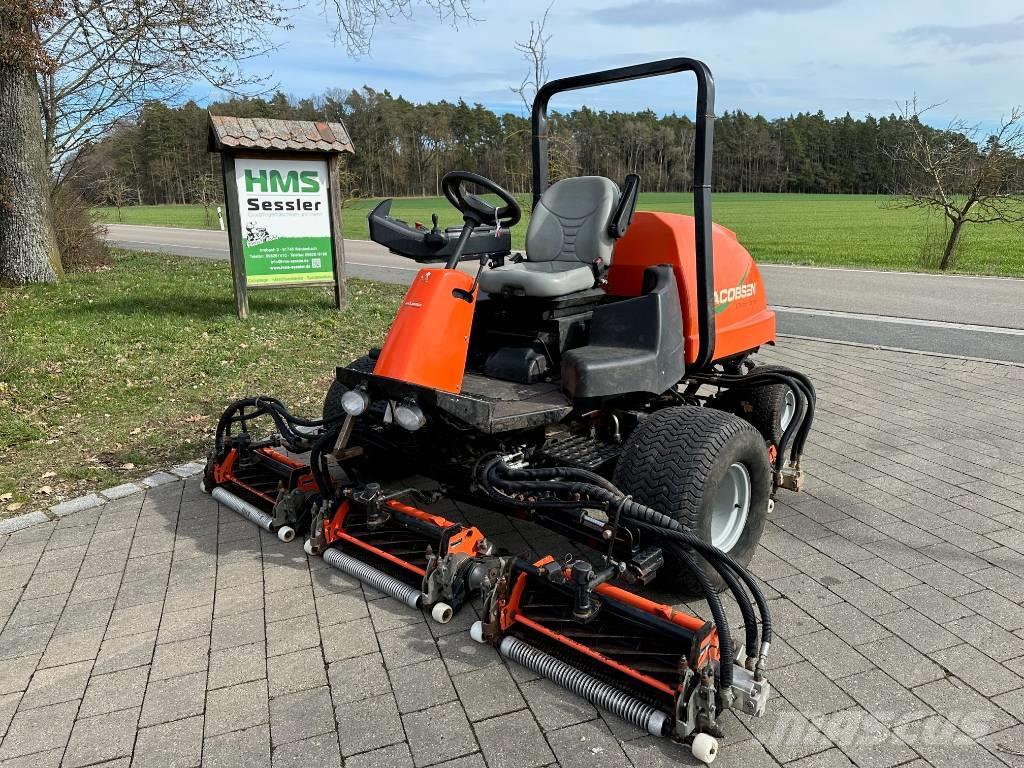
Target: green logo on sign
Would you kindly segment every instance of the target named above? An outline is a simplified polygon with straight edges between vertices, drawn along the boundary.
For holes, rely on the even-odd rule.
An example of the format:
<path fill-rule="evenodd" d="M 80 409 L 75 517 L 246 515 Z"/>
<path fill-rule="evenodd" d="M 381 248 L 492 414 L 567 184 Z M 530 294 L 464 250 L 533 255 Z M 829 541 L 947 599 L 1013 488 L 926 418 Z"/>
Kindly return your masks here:
<path fill-rule="evenodd" d="M 262 170 L 255 174 L 250 169 L 246 169 L 244 173 L 246 192 L 269 192 L 316 193 L 320 191 L 320 183 L 317 171 L 290 171 L 284 175 L 276 170 L 267 171 Z"/>

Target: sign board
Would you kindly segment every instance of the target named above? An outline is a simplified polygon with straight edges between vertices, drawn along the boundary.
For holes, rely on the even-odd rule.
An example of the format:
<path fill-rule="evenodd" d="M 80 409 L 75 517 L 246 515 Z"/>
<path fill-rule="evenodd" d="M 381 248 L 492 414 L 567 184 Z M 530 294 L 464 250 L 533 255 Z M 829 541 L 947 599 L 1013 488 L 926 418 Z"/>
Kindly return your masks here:
<path fill-rule="evenodd" d="M 247 282 L 250 287 L 333 281 L 334 277 L 328 166 L 326 159 L 284 159 L 268 156 L 235 159 L 235 173 L 242 232 L 242 248 Z"/>
<path fill-rule="evenodd" d="M 341 211 L 343 202 L 338 183 L 341 171 L 341 154 L 354 152 L 346 127 L 340 122 L 277 120 L 210 115 L 209 150 L 221 154 L 232 278 L 238 315 L 243 319 L 248 316 L 250 290 L 316 286 L 333 287 L 336 307 L 342 309 L 345 302 L 345 261 Z"/>

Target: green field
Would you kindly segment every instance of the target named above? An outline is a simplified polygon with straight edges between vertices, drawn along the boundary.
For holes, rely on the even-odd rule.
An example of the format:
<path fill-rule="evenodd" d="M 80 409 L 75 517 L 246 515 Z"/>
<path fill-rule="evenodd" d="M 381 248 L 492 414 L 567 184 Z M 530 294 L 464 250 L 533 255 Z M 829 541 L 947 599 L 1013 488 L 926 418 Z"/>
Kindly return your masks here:
<path fill-rule="evenodd" d="M 885 196 L 722 193 L 715 196 L 713 206 L 714 220 L 735 231 L 757 260 L 765 262 L 920 271 L 934 271 L 945 237 L 945 228 L 941 218 L 922 211 L 887 208 Z M 954 271 L 978 274 L 1024 276 L 1024 230 L 1006 224 L 992 224 L 967 227 Z M 202 228 L 217 227 L 215 213 L 210 225 L 201 206 L 146 206 L 121 209 L 124 223 Z M 395 200 L 392 214 L 411 221 L 418 220 L 429 226 L 431 212 L 439 213 L 442 225 L 460 224 L 459 216 L 443 198 L 405 198 Z M 640 195 L 640 209 L 685 213 L 692 212 L 692 199 L 689 194 L 649 193 Z M 366 214 L 378 200 L 359 200 L 345 209 L 343 219 L 346 238 L 367 239 Z M 524 222 L 516 226 L 513 234 L 515 247 L 521 248 L 526 227 Z M 98 213 L 102 221 L 117 222 L 115 210 L 100 207 Z"/>

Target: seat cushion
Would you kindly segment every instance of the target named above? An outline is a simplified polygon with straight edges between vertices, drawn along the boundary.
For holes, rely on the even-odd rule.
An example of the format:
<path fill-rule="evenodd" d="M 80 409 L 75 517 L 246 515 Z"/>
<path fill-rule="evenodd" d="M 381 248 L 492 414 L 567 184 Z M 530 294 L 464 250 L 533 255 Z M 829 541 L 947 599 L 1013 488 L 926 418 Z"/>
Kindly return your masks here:
<path fill-rule="evenodd" d="M 510 263 L 494 269 L 486 270 L 480 275 L 479 284 L 480 290 L 493 294 L 506 294 L 545 298 L 552 298 L 588 289 L 594 286 L 595 280 L 594 273 L 590 266 L 581 265 L 577 262 L 554 261 Z"/>
<path fill-rule="evenodd" d="M 589 265 L 600 259 L 608 266 L 611 260 L 614 241 L 608 230 L 610 217 L 618 202 L 620 192 L 618 186 L 608 178 L 596 176 L 564 178 L 545 190 L 532 213 L 526 236 L 526 255 L 530 262 L 560 261 L 581 263 Z"/>

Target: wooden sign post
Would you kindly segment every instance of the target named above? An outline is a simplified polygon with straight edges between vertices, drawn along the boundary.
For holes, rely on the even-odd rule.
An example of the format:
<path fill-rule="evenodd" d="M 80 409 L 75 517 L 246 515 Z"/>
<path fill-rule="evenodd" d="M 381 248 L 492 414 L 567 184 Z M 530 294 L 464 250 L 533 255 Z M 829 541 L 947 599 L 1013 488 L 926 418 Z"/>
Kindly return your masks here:
<path fill-rule="evenodd" d="M 345 262 L 341 212 L 342 200 L 338 184 L 341 153 L 354 151 L 343 124 L 222 117 L 210 115 L 210 149 L 221 153 L 232 272 L 238 317 L 249 317 L 248 291 L 255 289 L 322 286 L 333 286 L 336 305 L 340 311 L 345 305 Z"/>

